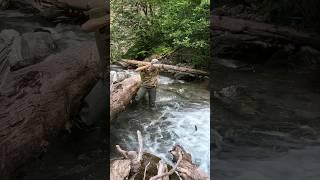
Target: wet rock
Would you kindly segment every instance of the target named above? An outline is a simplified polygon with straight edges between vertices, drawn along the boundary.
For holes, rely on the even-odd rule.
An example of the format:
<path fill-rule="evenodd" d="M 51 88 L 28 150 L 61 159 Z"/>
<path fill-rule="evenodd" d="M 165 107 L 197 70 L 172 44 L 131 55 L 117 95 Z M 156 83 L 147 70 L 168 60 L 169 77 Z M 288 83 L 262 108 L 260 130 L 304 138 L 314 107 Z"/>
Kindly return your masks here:
<path fill-rule="evenodd" d="M 112 91 L 114 86 L 114 84 L 118 83 L 130 77 L 130 74 L 126 71 L 118 72 L 114 71 L 110 71 L 110 91 Z"/>
<path fill-rule="evenodd" d="M 245 92 L 244 89 L 244 88 L 232 85 L 233 86 L 226 87 L 220 90 L 216 95 L 218 97 L 233 98 L 242 94 Z"/>
<path fill-rule="evenodd" d="M 317 138 L 318 134 L 318 132 L 313 128 L 307 125 L 303 125 L 305 126 L 301 126 L 296 129 L 295 129 L 290 133 L 295 137 L 302 138 L 313 139 L 315 140 Z"/>
<path fill-rule="evenodd" d="M 320 51 L 317 50 L 309 46 L 303 46 L 297 54 L 296 57 L 296 63 L 297 65 L 301 65 L 308 68 L 312 69 L 316 69 L 320 64 Z"/>
<path fill-rule="evenodd" d="M 130 173 L 131 165 L 131 161 L 127 159 L 120 159 L 122 160 L 116 159 L 118 160 L 111 160 L 111 164 L 110 169 L 111 169 L 110 174 L 111 172 L 110 177 L 112 177 L 112 179 L 110 180 L 121 180 L 128 179 Z"/>
<path fill-rule="evenodd" d="M 218 99 L 234 112 L 235 112 L 241 115 L 247 115 L 251 116 L 257 114 L 258 112 L 259 105 L 257 100 L 249 94 L 248 90 L 244 87 L 232 85 L 221 89 L 221 90 L 217 92 L 216 90 L 214 93 L 214 97 Z"/>
<path fill-rule="evenodd" d="M 255 180 L 259 179 L 260 180 L 273 180 L 269 178 L 260 173 L 256 172 L 252 171 L 254 172 L 249 172 L 251 171 L 247 172 L 246 172 L 240 175 L 237 179 L 240 180 Z"/>
<path fill-rule="evenodd" d="M 55 47 L 54 41 L 51 37 L 50 33 L 44 32 L 30 32 L 20 35 L 20 33 L 14 30 L 3 30 L 0 35 L 0 46 L 9 42 L 11 43 L 10 47 L 11 51 L 8 55 L 8 59 L 10 64 L 11 70 L 17 70 L 29 65 L 35 64 L 43 60 L 50 54 L 54 51 Z"/>
<path fill-rule="evenodd" d="M 24 33 L 22 36 L 22 53 L 23 58 L 27 61 L 26 64 L 31 64 L 35 62 L 38 62 L 42 60 L 50 54 L 52 53 L 55 48 L 55 45 L 50 33 L 46 32 L 30 32 L 28 33 Z"/>
<path fill-rule="evenodd" d="M 0 0 L 0 10 L 6 9 L 9 5 L 9 0 Z"/>
<path fill-rule="evenodd" d="M 213 129 L 212 132 L 213 130 L 213 148 L 215 152 L 218 152 L 222 150 L 223 146 L 223 138 L 217 131 Z"/>
<path fill-rule="evenodd" d="M 216 58 L 216 63 L 221 65 L 225 67 L 236 69 L 237 69 L 248 66 L 248 64 L 242 62 L 237 60 L 230 59 L 226 59 L 218 58 L 217 60 Z"/>
<path fill-rule="evenodd" d="M 1 45 L 0 43 L 1 47 L 4 43 L 8 43 L 7 44 L 14 40 L 16 38 L 20 36 L 20 33 L 15 30 L 11 29 L 4 29 L 6 30 L 2 30 L 0 34 L 0 39 Z"/>
<path fill-rule="evenodd" d="M 196 79 L 197 78 L 194 74 L 188 73 L 178 72 L 180 73 L 177 73 L 174 75 L 175 79 L 179 80 L 192 81 Z"/>

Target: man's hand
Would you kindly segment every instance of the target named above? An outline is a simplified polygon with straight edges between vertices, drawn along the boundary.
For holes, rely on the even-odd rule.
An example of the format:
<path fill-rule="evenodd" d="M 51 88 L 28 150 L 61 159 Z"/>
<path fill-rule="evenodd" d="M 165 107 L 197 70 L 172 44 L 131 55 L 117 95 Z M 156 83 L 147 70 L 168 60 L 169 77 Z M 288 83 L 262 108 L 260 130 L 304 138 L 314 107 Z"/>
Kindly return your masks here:
<path fill-rule="evenodd" d="M 105 16 L 98 18 L 90 19 L 83 24 L 81 25 L 81 29 L 85 31 L 92 32 L 97 30 L 109 24 L 109 16 Z"/>
<path fill-rule="evenodd" d="M 105 11 L 106 16 L 96 17 L 98 18 L 93 18 L 89 20 L 82 25 L 81 24 L 81 29 L 91 32 L 96 31 L 101 28 L 109 24 L 110 20 L 109 15 L 110 11 L 110 7 L 109 2 L 108 2 L 104 0 L 58 0 L 58 1 L 66 4 L 72 7 L 75 7 L 81 9 L 88 10 L 89 13 L 97 10 L 101 11 Z"/>
<path fill-rule="evenodd" d="M 57 1 L 68 5 L 69 6 L 81 9 L 88 9 L 88 0 L 59 0 Z"/>
<path fill-rule="evenodd" d="M 87 10 L 95 8 L 105 8 L 109 13 L 110 9 L 109 2 L 108 2 L 104 0 L 58 0 L 58 2 L 64 3 L 72 7 L 78 8 L 81 9 Z"/>

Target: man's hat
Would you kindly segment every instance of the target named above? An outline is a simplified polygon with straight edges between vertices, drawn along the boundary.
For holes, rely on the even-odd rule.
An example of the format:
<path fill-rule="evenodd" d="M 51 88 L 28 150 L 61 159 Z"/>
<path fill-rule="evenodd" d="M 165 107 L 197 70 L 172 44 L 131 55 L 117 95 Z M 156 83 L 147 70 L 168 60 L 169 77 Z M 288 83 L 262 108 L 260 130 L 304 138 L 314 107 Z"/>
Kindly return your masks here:
<path fill-rule="evenodd" d="M 159 64 L 159 60 L 157 59 L 152 59 L 151 62 L 151 64 Z"/>

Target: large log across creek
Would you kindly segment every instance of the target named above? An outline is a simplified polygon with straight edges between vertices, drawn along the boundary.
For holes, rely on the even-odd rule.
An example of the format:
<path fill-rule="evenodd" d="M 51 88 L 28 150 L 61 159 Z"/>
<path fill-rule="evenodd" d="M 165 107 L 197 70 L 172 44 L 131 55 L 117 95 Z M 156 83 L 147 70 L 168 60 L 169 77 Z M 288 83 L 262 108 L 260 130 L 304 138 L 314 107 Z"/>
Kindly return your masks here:
<path fill-rule="evenodd" d="M 299 45 L 306 45 L 311 46 L 317 49 L 320 49 L 320 37 L 310 33 L 299 31 L 295 29 L 289 27 L 283 26 L 279 26 L 272 24 L 265 23 L 231 17 L 225 16 L 219 16 L 213 15 L 210 20 L 211 20 L 211 28 L 214 30 L 220 30 L 229 31 L 235 33 L 241 33 L 253 35 L 264 38 L 269 38 L 287 41 L 288 42 Z"/>
<path fill-rule="evenodd" d="M 51 139 L 64 129 L 68 121 L 78 110 L 81 99 L 87 94 L 96 82 L 98 74 L 98 55 L 96 46 L 94 42 L 88 42 L 66 50 L 60 53 L 49 56 L 44 61 L 15 71 L 11 71 L 6 77 L 5 82 L 0 90 L 0 179 L 6 179 L 16 168 L 24 163 L 32 157 L 37 156 L 40 152 L 45 150 Z"/>
<path fill-rule="evenodd" d="M 162 64 L 155 64 L 155 66 L 159 66 L 166 71 L 171 72 L 181 72 L 188 73 L 196 75 L 204 76 L 208 76 L 209 74 L 208 72 L 200 70 L 189 68 L 176 66 L 172 65 Z M 123 63 L 137 66 L 138 65 L 145 65 L 149 64 L 149 62 L 133 60 L 123 59 L 120 61 Z"/>

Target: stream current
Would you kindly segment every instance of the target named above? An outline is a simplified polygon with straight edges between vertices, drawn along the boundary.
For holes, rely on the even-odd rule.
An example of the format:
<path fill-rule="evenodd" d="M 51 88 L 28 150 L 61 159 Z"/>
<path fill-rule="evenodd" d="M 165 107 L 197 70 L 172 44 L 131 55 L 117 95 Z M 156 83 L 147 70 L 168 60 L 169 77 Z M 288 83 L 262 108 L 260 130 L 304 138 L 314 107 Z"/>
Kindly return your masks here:
<path fill-rule="evenodd" d="M 210 166 L 210 98 L 209 92 L 204 82 L 187 82 L 175 79 L 165 76 L 160 76 L 159 81 L 159 86 L 157 89 L 156 109 L 152 110 L 148 107 L 147 103 L 143 101 L 136 105 L 131 105 L 115 119 L 112 121 L 110 129 L 111 158 L 119 156 L 115 149 L 115 145 L 118 144 L 125 149 L 136 150 L 138 146 L 137 141 L 137 130 L 141 131 L 144 142 L 144 151 L 154 154 L 171 164 L 171 156 L 168 151 L 172 148 L 174 144 L 179 144 L 183 146 L 187 152 L 191 153 L 194 162 L 203 170 L 209 174 Z M 122 71 L 117 68 L 112 68 L 111 70 Z"/>

